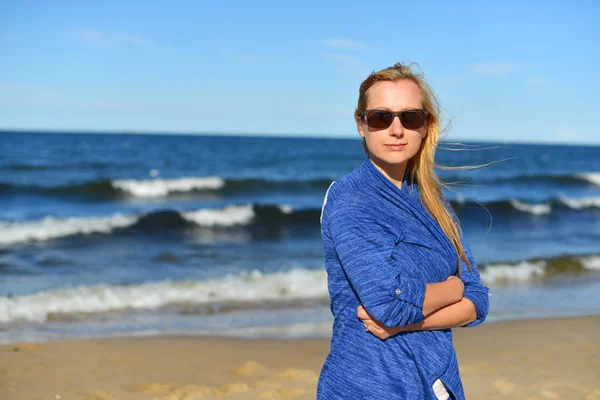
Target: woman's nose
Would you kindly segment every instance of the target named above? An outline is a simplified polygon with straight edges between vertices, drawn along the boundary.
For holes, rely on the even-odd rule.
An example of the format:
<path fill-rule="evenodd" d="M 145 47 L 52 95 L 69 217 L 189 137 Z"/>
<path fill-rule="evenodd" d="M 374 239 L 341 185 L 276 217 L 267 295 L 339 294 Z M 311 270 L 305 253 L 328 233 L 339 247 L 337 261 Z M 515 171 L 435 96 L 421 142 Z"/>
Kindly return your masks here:
<path fill-rule="evenodd" d="M 390 134 L 395 135 L 399 135 L 403 134 L 404 130 L 404 129 L 400 121 L 400 120 L 399 116 L 395 116 L 392 122 L 391 128 L 390 130 Z"/>

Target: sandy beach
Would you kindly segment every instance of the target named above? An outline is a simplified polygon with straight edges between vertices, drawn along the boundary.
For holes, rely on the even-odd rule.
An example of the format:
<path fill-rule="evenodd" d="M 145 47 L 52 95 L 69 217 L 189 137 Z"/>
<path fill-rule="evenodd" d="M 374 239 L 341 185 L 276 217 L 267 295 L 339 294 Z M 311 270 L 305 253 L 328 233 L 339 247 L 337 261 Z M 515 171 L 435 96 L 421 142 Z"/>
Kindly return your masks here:
<path fill-rule="evenodd" d="M 186 337 L 150 337 L 39 343 L 25 343 L 0 346 L 0 398 L 8 400 L 61 399 L 107 400 L 112 399 L 180 400 L 205 399 L 314 399 L 319 372 L 328 351 L 329 341 L 324 339 L 288 340 L 251 340 L 224 338 Z M 455 329 L 454 339 L 466 394 L 468 399 L 600 399 L 600 316 L 589 316 L 490 323 L 471 329 Z"/>

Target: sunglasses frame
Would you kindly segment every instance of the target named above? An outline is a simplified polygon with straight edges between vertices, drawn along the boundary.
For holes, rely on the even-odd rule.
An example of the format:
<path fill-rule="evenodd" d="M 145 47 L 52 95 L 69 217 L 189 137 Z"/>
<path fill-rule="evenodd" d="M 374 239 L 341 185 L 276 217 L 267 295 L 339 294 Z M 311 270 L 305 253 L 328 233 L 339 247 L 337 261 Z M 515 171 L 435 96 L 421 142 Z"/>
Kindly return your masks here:
<path fill-rule="evenodd" d="M 394 119 L 397 117 L 399 118 L 400 122 L 404 129 L 414 130 L 419 129 L 426 125 L 429 113 L 425 110 L 421 109 L 411 109 L 394 112 L 394 111 L 382 109 L 368 109 L 360 112 L 359 116 L 367 125 L 370 128 L 378 130 L 388 129 L 392 124 Z M 393 118 L 388 126 L 383 128 L 379 128 L 370 126 L 366 117 L 368 113 L 373 111 L 386 112 L 393 114 Z M 417 128 L 410 128 L 406 127 L 402 121 L 402 115 L 407 112 L 420 112 L 424 115 L 423 124 Z"/>

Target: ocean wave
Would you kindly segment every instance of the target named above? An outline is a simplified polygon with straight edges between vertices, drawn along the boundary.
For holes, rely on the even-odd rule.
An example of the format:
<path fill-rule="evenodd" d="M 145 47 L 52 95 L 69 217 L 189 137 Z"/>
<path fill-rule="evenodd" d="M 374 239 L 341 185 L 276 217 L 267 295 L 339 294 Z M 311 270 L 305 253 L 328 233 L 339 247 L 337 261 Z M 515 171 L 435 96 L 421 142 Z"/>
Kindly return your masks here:
<path fill-rule="evenodd" d="M 583 180 L 598 186 L 600 186 L 600 172 L 592 172 L 588 173 L 580 173 L 574 174 L 575 178 Z"/>
<path fill-rule="evenodd" d="M 86 200 L 93 199 L 148 198 L 161 198 L 185 195 L 200 195 L 217 192 L 222 194 L 237 193 L 259 193 L 276 190 L 291 192 L 304 192 L 308 190 L 319 191 L 324 193 L 335 177 L 330 178 L 296 179 L 287 180 L 256 178 L 239 179 L 214 176 L 165 178 L 141 179 L 121 179 L 111 180 L 103 179 L 65 185 L 49 186 L 31 186 L 0 182 L 0 192 L 23 192 L 55 195 L 84 196 Z M 484 184 L 525 181 L 533 183 L 537 181 L 550 181 L 562 184 L 590 184 L 600 186 L 600 173 L 590 172 L 563 176 L 545 175 L 521 175 L 514 177 L 506 177 L 492 178 L 480 177 L 473 179 L 473 183 Z M 443 179 L 450 182 L 461 179 Z"/>
<path fill-rule="evenodd" d="M 571 199 L 563 196 L 559 196 L 557 201 L 568 207 L 573 209 L 596 208 L 600 208 L 600 197 L 586 197 L 575 199 Z"/>
<path fill-rule="evenodd" d="M 490 264 L 481 269 L 480 273 L 482 281 L 486 284 L 504 283 L 511 282 L 524 282 L 544 276 L 544 268 L 546 264 L 544 261 L 531 262 L 523 261 L 516 264 Z"/>
<path fill-rule="evenodd" d="M 41 220 L 36 221 L 18 222 L 0 222 L 0 245 L 7 245 L 24 242 L 35 241 L 44 241 L 79 234 L 104 233 L 108 233 L 117 228 L 121 228 L 129 226 L 137 221 L 137 217 L 133 216 L 127 216 L 119 213 L 108 217 L 86 218 L 62 218 L 47 217 Z"/>
<path fill-rule="evenodd" d="M 166 179 L 140 180 L 116 180 L 111 182 L 112 186 L 126 193 L 135 197 L 145 198 L 158 197 L 165 197 L 172 193 L 178 193 L 206 190 L 216 190 L 222 188 L 225 183 L 223 179 L 218 177 L 204 177 L 200 178 L 186 177 L 188 178 Z"/>
<path fill-rule="evenodd" d="M 209 227 L 218 226 L 228 227 L 238 225 L 248 225 L 256 215 L 253 205 L 247 205 L 245 206 L 231 206 L 216 210 L 212 209 L 202 209 L 183 213 L 184 218 L 200 226 L 205 226 Z"/>
<path fill-rule="evenodd" d="M 169 280 L 121 285 L 100 284 L 48 290 L 32 294 L 0 296 L 0 323 L 6 324 L 19 321 L 42 322 L 49 320 L 70 320 L 110 312 L 147 311 L 163 309 L 175 310 L 183 314 L 216 313 L 238 310 L 302 306 L 328 303 L 327 272 L 323 269 L 316 270 L 301 268 L 269 273 L 264 273 L 257 270 L 243 272 L 213 279 L 177 281 Z M 569 256 L 540 259 L 524 260 L 512 263 L 492 263 L 480 266 L 480 272 L 483 283 L 492 287 L 510 284 L 520 284 L 538 281 L 566 274 L 598 273 L 600 269 L 600 254 Z"/>
<path fill-rule="evenodd" d="M 97 180 L 81 183 L 48 187 L 42 186 L 26 186 L 0 182 L 0 192 L 25 192 L 56 195 L 83 195 L 87 198 L 110 199 L 115 199 L 131 197 L 138 198 L 161 198 L 178 195 L 209 192 L 238 193 L 260 193 L 266 190 L 302 191 L 308 189 L 326 189 L 333 179 L 283 180 L 257 179 L 228 179 L 216 176 L 208 176 L 204 177 L 187 177 L 168 179 L 159 178 L 148 179 Z"/>
<path fill-rule="evenodd" d="M 245 205 L 233 205 L 220 208 L 209 208 L 185 211 L 168 210 L 158 210 L 144 214 L 130 215 L 119 213 L 104 217 L 75 217 L 63 218 L 47 217 L 41 220 L 13 222 L 0 222 L 0 245 L 9 245 L 26 242 L 51 240 L 75 235 L 108 234 L 118 229 L 133 229 L 147 232 L 176 230 L 197 227 L 213 229 L 239 227 L 261 227 L 267 229 L 275 228 L 290 224 L 310 224 L 318 226 L 321 209 L 293 209 L 289 205 L 247 204 Z M 575 210 L 600 207 L 600 198 L 570 199 L 564 198 L 541 204 L 532 204 L 514 199 L 483 204 L 493 211 L 504 213 L 522 212 L 537 216 L 549 214 L 556 207 L 564 207 Z M 452 203 L 455 208 L 468 207 L 480 207 L 473 202 Z"/>
<path fill-rule="evenodd" d="M 26 242 L 51 240 L 74 235 L 98 234 L 108 234 L 118 229 L 131 229 L 145 231 L 185 229 L 189 227 L 214 228 L 229 228 L 237 226 L 263 225 L 272 226 L 278 226 L 289 223 L 318 223 L 319 213 L 318 209 L 294 210 L 288 205 L 271 205 L 250 204 L 246 205 L 233 205 L 220 208 L 187 211 L 161 210 L 139 215 L 124 215 L 119 213 L 105 217 L 79 218 L 58 218 L 48 217 L 42 220 L 21 222 L 0 222 L 0 245 L 9 245 Z"/>
<path fill-rule="evenodd" d="M 443 173 L 443 181 L 449 183 L 468 183 L 487 184 L 510 183 L 522 182 L 525 183 L 545 182 L 553 184 L 572 186 L 591 185 L 600 186 L 600 172 L 581 172 L 569 174 L 557 174 L 537 173 L 539 174 L 516 172 L 514 173 L 509 173 L 503 176 L 486 176 L 484 173 L 473 177 L 468 174 L 463 174 Z"/>
<path fill-rule="evenodd" d="M 28 295 L 0 297 L 0 323 L 9 323 L 17 321 L 43 322 L 49 319 L 68 319 L 68 315 L 104 313 L 114 311 L 143 310 L 154 310 L 169 306 L 178 307 L 183 311 L 189 310 L 192 305 L 209 307 L 214 312 L 224 308 L 229 309 L 254 307 L 264 302 L 288 302 L 300 300 L 325 300 L 328 295 L 326 271 L 322 270 L 293 269 L 289 271 L 267 274 L 257 271 L 253 271 L 211 280 L 197 281 L 165 281 L 144 283 L 129 285 L 95 285 L 51 290 Z"/>
<path fill-rule="evenodd" d="M 592 270 L 596 270 L 600 271 L 600 255 L 591 255 L 589 256 L 581 257 L 581 262 L 586 269 Z"/>
<path fill-rule="evenodd" d="M 512 207 L 517 210 L 535 215 L 541 215 L 550 214 L 551 210 L 551 205 L 546 203 L 536 204 L 531 204 L 527 203 L 514 199 L 510 199 L 509 202 Z"/>
<path fill-rule="evenodd" d="M 502 213 L 512 213 L 516 211 L 538 216 L 551 214 L 554 209 L 566 208 L 573 210 L 584 210 L 600 208 L 600 197 L 569 198 L 564 196 L 559 196 L 540 203 L 534 203 L 521 199 L 512 198 L 482 203 L 486 208 Z M 458 208 L 471 207 L 476 206 L 480 205 L 469 199 L 466 199 L 462 196 L 451 202 L 454 208 Z"/>
<path fill-rule="evenodd" d="M 510 263 L 491 263 L 480 267 L 480 274 L 483 282 L 489 285 L 532 282 L 533 281 L 539 281 L 560 275 L 571 274 L 575 275 L 588 273 L 596 271 L 600 271 L 600 254 L 593 254 L 591 255 L 566 256 L 527 260 Z"/>

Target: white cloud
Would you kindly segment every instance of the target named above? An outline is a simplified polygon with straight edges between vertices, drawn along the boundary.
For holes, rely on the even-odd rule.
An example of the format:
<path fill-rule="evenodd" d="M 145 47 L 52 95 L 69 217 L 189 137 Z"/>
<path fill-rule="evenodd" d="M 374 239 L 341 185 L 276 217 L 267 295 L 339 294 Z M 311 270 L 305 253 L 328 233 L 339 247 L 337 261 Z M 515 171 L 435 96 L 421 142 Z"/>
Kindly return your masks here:
<path fill-rule="evenodd" d="M 323 40 L 322 45 L 325 47 L 334 49 L 357 50 L 364 49 L 368 47 L 365 43 L 350 39 L 336 38 L 330 38 Z"/>
<path fill-rule="evenodd" d="M 491 76 L 504 76 L 509 74 L 515 71 L 515 66 L 513 63 L 503 62 L 484 62 L 482 63 L 478 63 L 472 64 L 470 68 L 472 72 L 480 75 Z"/>
<path fill-rule="evenodd" d="M 154 47 L 158 44 L 150 39 L 143 36 L 123 32 L 117 33 L 108 33 L 92 28 L 84 27 L 73 32 L 72 36 L 77 40 L 85 44 L 96 47 L 108 48 L 123 45 L 129 45 L 148 48 Z"/>

